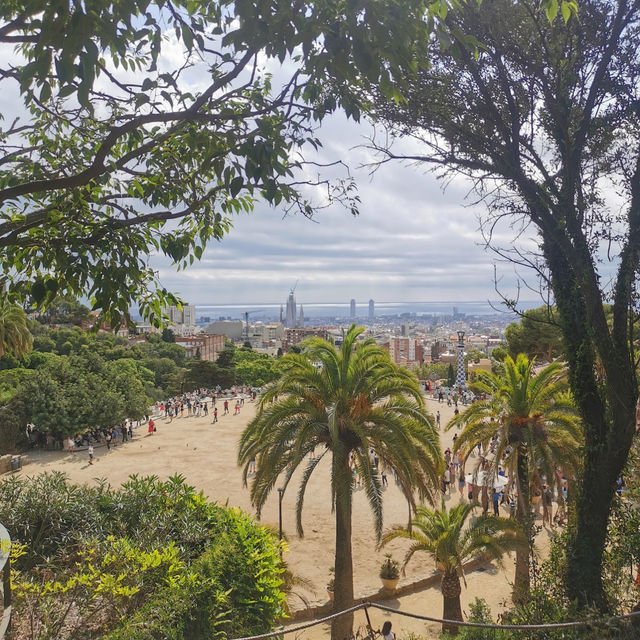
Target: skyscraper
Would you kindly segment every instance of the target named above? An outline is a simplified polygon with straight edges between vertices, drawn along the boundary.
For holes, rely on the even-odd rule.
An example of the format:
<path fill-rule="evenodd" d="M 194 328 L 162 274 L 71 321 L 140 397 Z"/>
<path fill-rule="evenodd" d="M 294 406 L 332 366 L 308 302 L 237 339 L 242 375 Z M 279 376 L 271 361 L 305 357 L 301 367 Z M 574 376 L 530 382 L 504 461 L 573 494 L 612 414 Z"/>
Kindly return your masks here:
<path fill-rule="evenodd" d="M 293 289 L 292 291 L 291 289 L 287 302 L 285 320 L 285 327 L 289 328 L 293 328 L 297 326 L 297 314 L 296 303 Z"/>
<path fill-rule="evenodd" d="M 356 316 L 356 303 L 355 299 L 351 299 L 350 306 L 350 318 L 354 319 Z"/>
<path fill-rule="evenodd" d="M 368 316 L 369 320 L 373 320 L 375 317 L 375 309 L 374 300 L 370 298 L 368 305 Z"/>

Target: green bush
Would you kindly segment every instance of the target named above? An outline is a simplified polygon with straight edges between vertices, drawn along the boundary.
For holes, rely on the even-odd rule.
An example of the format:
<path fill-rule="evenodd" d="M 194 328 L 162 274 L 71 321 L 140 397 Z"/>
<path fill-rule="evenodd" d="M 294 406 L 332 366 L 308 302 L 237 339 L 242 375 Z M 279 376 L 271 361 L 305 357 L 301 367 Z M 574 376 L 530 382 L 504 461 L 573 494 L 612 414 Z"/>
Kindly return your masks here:
<path fill-rule="evenodd" d="M 48 473 L 30 478 L 14 476 L 0 482 L 0 518 L 16 543 L 26 545 L 27 553 L 15 561 L 17 590 L 15 624 L 18 632 L 36 628 L 41 639 L 56 637 L 62 640 L 74 634 L 72 621 L 87 621 L 87 631 L 108 633 L 107 638 L 139 640 L 170 638 L 206 639 L 267 632 L 284 611 L 278 540 L 245 512 L 208 502 L 203 494 L 186 484 L 180 475 L 161 482 L 157 477 L 133 477 L 120 488 L 79 486 L 69 483 L 62 473 Z M 58 635 L 46 635 L 53 628 L 66 629 Z M 71 610 L 75 612 L 71 622 L 61 619 Z"/>

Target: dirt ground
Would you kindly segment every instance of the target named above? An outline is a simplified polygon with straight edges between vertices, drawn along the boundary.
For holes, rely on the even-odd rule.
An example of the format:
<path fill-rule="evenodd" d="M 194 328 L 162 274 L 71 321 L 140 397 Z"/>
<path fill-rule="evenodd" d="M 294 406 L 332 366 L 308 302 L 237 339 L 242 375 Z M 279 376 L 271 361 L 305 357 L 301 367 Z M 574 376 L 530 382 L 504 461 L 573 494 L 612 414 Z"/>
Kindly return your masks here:
<path fill-rule="evenodd" d="M 54 470 L 64 471 L 73 482 L 93 483 L 103 478 L 116 487 L 132 474 L 155 475 L 163 478 L 181 473 L 188 483 L 203 491 L 211 500 L 239 507 L 253 513 L 248 488 L 242 486 L 241 470 L 237 465 L 237 443 L 242 430 L 254 414 L 254 404 L 246 402 L 239 415 L 220 416 L 217 424 L 211 424 L 212 417 L 182 417 L 169 422 L 164 418 L 156 419 L 158 432 L 149 436 L 145 425 L 134 431 L 134 439 L 109 451 L 104 447 L 96 448 L 96 463 L 90 467 L 87 452 L 32 452 L 31 462 L 22 472 L 29 474 Z M 334 520 L 331 512 L 328 479 L 328 460 L 323 460 L 307 486 L 303 517 L 304 538 L 299 538 L 295 531 L 295 500 L 298 482 L 296 475 L 284 494 L 282 504 L 283 528 L 289 547 L 286 559 L 294 572 L 314 586 L 312 590 L 296 588 L 313 606 L 327 601 L 326 584 L 329 578 L 335 543 Z M 390 552 L 400 561 L 408 544 L 403 541 L 395 541 L 382 551 L 377 548 L 369 506 L 362 490 L 357 490 L 354 497 L 353 526 L 354 577 L 356 597 L 374 594 L 380 587 L 378 572 L 385 553 Z M 462 594 L 463 610 L 477 597 L 485 598 L 496 617 L 509 599 L 514 570 L 513 560 L 506 557 L 503 567 L 469 573 L 466 577 L 467 585 Z M 432 616 L 441 616 L 442 600 L 438 586 L 384 603 L 401 610 Z M 408 523 L 408 505 L 391 477 L 384 496 L 384 527 Z M 432 635 L 439 627 L 396 615 L 375 611 L 371 613 L 373 627 L 378 627 L 389 618 L 398 637 L 410 632 Z M 434 567 L 428 558 L 416 554 L 407 567 L 401 585 L 432 575 Z M 278 528 L 278 494 L 275 490 L 263 509 L 262 522 Z M 443 427 L 453 414 L 453 408 L 428 398 L 427 407 L 432 412 L 440 411 Z M 329 629 L 319 626 L 297 635 L 306 638 L 326 638 Z M 441 432 L 442 450 L 451 445 L 453 432 Z M 289 599 L 292 611 L 304 607 L 302 601 L 294 595 Z M 538 539 L 543 552 L 549 543 L 546 529 Z M 444 498 L 450 505 L 458 501 L 458 492 Z M 357 618 L 357 624 L 363 624 L 363 618 Z"/>

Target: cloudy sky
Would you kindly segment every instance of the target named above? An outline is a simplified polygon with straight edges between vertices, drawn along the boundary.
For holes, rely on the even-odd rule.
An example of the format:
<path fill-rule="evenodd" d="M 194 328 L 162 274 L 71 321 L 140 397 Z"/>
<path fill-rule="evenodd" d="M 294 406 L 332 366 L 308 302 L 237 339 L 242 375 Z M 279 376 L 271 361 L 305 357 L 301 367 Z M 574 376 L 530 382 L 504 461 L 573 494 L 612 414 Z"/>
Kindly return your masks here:
<path fill-rule="evenodd" d="M 186 301 L 197 304 L 251 304 L 284 302 L 291 287 L 298 281 L 296 296 L 301 303 L 347 303 L 353 297 L 360 303 L 372 298 L 380 302 L 484 301 L 498 299 L 494 289 L 494 255 L 483 247 L 478 229 L 482 207 L 473 207 L 467 197 L 469 186 L 462 181 L 450 183 L 445 191 L 435 177 L 422 168 L 400 164 L 386 165 L 371 176 L 368 169 L 360 167 L 372 158 L 362 147 L 372 130 L 367 123 L 357 124 L 337 115 L 324 121 L 318 135 L 324 143 L 323 158 L 330 161 L 341 160 L 347 164 L 356 181 L 361 202 L 359 216 L 354 218 L 340 205 L 319 212 L 313 222 L 299 215 L 283 216 L 283 212 L 258 203 L 253 214 L 236 217 L 232 231 L 220 242 L 210 244 L 201 261 L 181 272 L 164 257 L 152 256 L 150 260 L 164 286 L 177 293 Z M 161 64 L 172 69 L 185 52 L 170 34 L 165 43 Z M 16 95 L 0 95 L 0 110 L 8 118 L 18 114 L 21 102 Z M 513 293 L 513 267 L 504 264 L 498 267 L 505 293 Z M 196 92 L 206 80 L 194 70 L 189 83 Z M 4 62 L 15 57 L 14 47 L 0 47 L 0 58 Z"/>
<path fill-rule="evenodd" d="M 378 301 L 483 301 L 496 299 L 493 280 L 495 255 L 483 248 L 478 230 L 478 216 L 484 212 L 467 198 L 468 186 L 463 181 L 451 183 L 443 193 L 442 183 L 424 169 L 401 164 L 385 165 L 372 176 L 362 165 L 370 158 L 362 146 L 371 130 L 369 125 L 352 123 L 337 115 L 324 124 L 318 134 L 323 141 L 325 158 L 342 160 L 349 165 L 357 183 L 361 200 L 360 215 L 354 218 L 341 206 L 320 211 L 313 222 L 299 215 L 283 216 L 283 212 L 258 203 L 253 214 L 236 217 L 233 230 L 220 242 L 209 246 L 200 262 L 179 273 L 164 259 L 154 257 L 152 264 L 157 268 L 164 285 L 180 293 L 186 301 L 202 304 L 251 303 L 270 303 L 284 301 L 290 288 L 299 280 L 296 294 L 299 302 L 342 302 L 354 298 L 360 302 L 372 298 Z M 506 290 L 513 281 L 513 269 L 506 264 L 499 267 Z"/>

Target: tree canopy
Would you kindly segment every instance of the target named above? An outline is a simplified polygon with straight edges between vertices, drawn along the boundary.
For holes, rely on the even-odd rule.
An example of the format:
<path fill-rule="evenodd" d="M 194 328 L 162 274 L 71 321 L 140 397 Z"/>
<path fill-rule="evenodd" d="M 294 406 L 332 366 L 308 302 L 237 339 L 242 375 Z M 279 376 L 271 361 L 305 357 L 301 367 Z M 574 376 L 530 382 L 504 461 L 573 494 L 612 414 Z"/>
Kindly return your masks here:
<path fill-rule="evenodd" d="M 536 357 L 549 362 L 563 355 L 563 347 L 562 334 L 557 313 L 553 308 L 543 306 L 538 308 L 525 311 L 519 321 L 509 324 L 505 330 L 505 336 L 510 354 L 515 359 L 519 353 L 524 353 L 530 358 Z"/>
<path fill-rule="evenodd" d="M 431 40 L 429 50 L 430 68 L 410 77 L 405 103 L 400 104 L 372 94 L 372 115 L 388 124 L 395 134 L 414 137 L 416 153 L 408 156 L 387 147 L 377 146 L 384 162 L 402 157 L 427 163 L 447 176 L 455 173 L 470 176 L 489 211 L 482 226 L 486 240 L 505 258 L 532 269 L 543 292 L 552 292 L 562 333 L 571 386 L 585 426 L 585 465 L 577 493 L 576 528 L 569 549 L 568 590 L 582 606 L 608 607 L 602 583 L 602 563 L 608 520 L 616 480 L 624 467 L 635 430 L 635 410 L 638 393 L 634 336 L 637 317 L 637 274 L 640 267 L 640 139 L 638 131 L 640 3 L 636 0 L 580 1 L 580 20 L 550 22 L 533 0 L 501 1 L 489 3 L 468 3 L 445 19 L 454 38 L 449 48 Z M 495 246 L 504 220 L 514 232 L 514 242 Z M 474 49 L 454 34 L 472 34 L 482 45 Z M 612 303 L 612 321 L 607 323 L 606 303 Z"/>
<path fill-rule="evenodd" d="M 15 99 L 15 113 L 6 113 L 0 128 L 0 282 L 9 284 L 13 295 L 30 295 L 37 304 L 46 304 L 62 293 L 89 294 L 93 305 L 118 324 L 133 302 L 139 302 L 143 313 L 153 318 L 175 298 L 161 285 L 147 259 L 150 252 L 166 256 L 181 268 L 200 258 L 207 243 L 224 237 L 237 213 L 251 211 L 256 199 L 310 216 L 316 208 L 338 200 L 354 213 L 358 203 L 351 181 L 311 180 L 311 187 L 326 186 L 324 198 L 314 202 L 306 195 L 303 152 L 319 148 L 314 128 L 325 115 L 341 107 L 349 117 L 359 118 L 358 98 L 347 88 L 364 80 L 377 83 L 390 98 L 403 78 L 402 63 L 410 58 L 420 34 L 442 19 L 434 10 L 428 23 L 420 19 L 426 9 L 423 1 L 392 3 L 381 0 L 361 0 L 343 5 L 321 0 L 306 3 L 303 11 L 296 3 L 173 0 L 126 3 L 104 0 L 88 3 L 56 3 L 45 6 L 29 0 L 16 0 L 0 7 L 0 44 L 15 45 L 15 55 L 0 67 L 0 88 Z"/>

